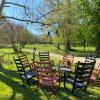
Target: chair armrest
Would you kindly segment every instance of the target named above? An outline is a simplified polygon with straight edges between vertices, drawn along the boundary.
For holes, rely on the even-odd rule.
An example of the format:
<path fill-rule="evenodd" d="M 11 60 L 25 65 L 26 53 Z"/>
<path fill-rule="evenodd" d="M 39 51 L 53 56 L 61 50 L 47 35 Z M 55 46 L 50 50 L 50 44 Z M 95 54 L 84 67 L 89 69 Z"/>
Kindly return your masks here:
<path fill-rule="evenodd" d="M 32 71 L 34 68 L 33 63 L 29 63 L 31 67 Z"/>
<path fill-rule="evenodd" d="M 60 71 L 59 70 L 57 71 L 53 71 L 53 77 L 60 77 Z"/>
<path fill-rule="evenodd" d="M 68 73 L 67 72 L 66 77 L 73 79 L 75 79 L 75 74 L 73 73 L 74 74 L 70 73 L 72 74 Z"/>
<path fill-rule="evenodd" d="M 54 66 L 54 60 L 49 61 L 51 62 L 51 66 Z"/>

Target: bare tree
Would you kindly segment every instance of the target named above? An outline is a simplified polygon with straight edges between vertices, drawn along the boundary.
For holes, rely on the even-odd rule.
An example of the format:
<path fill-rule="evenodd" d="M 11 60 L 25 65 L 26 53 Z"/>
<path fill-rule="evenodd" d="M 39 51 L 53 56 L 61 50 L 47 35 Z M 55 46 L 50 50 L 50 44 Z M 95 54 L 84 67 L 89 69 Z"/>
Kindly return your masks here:
<path fill-rule="evenodd" d="M 45 13 L 40 7 L 39 9 L 39 5 L 37 8 L 34 8 L 34 7 L 36 0 L 29 0 L 31 1 L 27 0 L 26 0 L 21 4 L 15 1 L 11 2 L 7 2 L 7 0 L 3 0 L 1 1 L 0 10 L 0 18 L 9 19 L 13 19 L 19 21 L 30 23 L 34 24 L 35 23 L 43 25 L 49 25 L 52 23 L 49 24 L 43 23 L 41 19 L 45 17 L 45 15 L 46 15 L 52 11 L 49 12 L 47 12 Z M 10 6 L 17 7 L 21 10 L 22 10 L 22 13 L 21 13 L 23 16 L 23 18 L 16 16 L 18 17 L 12 16 L 8 16 L 3 14 L 3 10 L 7 7 L 10 8 L 8 7 L 12 7 Z"/>

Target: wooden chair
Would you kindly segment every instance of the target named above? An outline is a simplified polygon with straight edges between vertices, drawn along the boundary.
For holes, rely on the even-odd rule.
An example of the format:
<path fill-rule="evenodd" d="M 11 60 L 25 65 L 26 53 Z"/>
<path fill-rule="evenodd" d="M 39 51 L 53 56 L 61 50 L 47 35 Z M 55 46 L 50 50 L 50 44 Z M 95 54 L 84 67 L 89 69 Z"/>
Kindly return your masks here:
<path fill-rule="evenodd" d="M 36 70 L 36 73 L 38 81 L 40 87 L 43 86 L 49 86 L 52 90 L 53 92 L 55 89 L 55 85 L 59 79 L 59 72 L 54 72 L 52 71 L 51 62 L 49 61 L 50 62 L 46 61 L 48 62 L 44 61 L 46 62 L 42 61 L 38 62 L 37 61 L 33 61 L 33 64 Z"/>
<path fill-rule="evenodd" d="M 26 54 L 25 55 L 22 51 L 21 53 L 18 53 L 18 57 L 21 61 L 21 63 L 22 63 L 24 67 L 30 66 L 32 70 L 33 69 L 34 70 L 32 63 L 29 62 L 27 57 Z"/>
<path fill-rule="evenodd" d="M 49 52 L 39 52 L 39 57 L 40 61 L 50 61 L 51 62 L 51 66 L 54 66 L 54 61 L 52 60 L 50 60 L 50 56 Z"/>
<path fill-rule="evenodd" d="M 92 63 L 82 63 L 78 62 L 75 67 L 75 75 L 74 76 L 67 74 L 69 76 L 65 76 L 64 79 L 65 89 L 66 87 L 66 83 L 71 83 L 72 85 L 72 92 L 71 93 L 73 94 L 75 89 L 80 88 L 84 88 L 86 92 L 86 90 L 88 85 L 89 84 L 91 75 L 94 68 L 94 62 Z"/>
<path fill-rule="evenodd" d="M 40 61 L 50 61 L 50 57 L 49 52 L 39 52 L 39 57 Z"/>
<path fill-rule="evenodd" d="M 96 56 L 86 56 L 85 63 L 95 62 L 96 58 Z"/>
<path fill-rule="evenodd" d="M 98 75 L 99 77 L 100 71 L 100 63 L 99 63 L 97 68 L 93 70 L 93 72 L 91 76 L 91 83 L 92 85 L 96 85 L 99 84 L 100 86 L 100 80 L 97 79 Z"/>
<path fill-rule="evenodd" d="M 24 85 L 25 80 L 29 86 L 31 83 L 32 78 L 35 77 L 35 73 L 31 68 L 31 67 L 27 65 L 27 67 L 25 63 L 24 65 L 21 60 L 22 59 L 16 58 L 13 57 L 15 63 L 21 78 L 23 82 Z"/>
<path fill-rule="evenodd" d="M 71 68 L 73 63 L 74 57 L 75 56 L 64 54 L 63 56 L 63 60 L 61 60 L 59 61 L 59 65 L 60 67 L 63 66 L 70 68 Z"/>

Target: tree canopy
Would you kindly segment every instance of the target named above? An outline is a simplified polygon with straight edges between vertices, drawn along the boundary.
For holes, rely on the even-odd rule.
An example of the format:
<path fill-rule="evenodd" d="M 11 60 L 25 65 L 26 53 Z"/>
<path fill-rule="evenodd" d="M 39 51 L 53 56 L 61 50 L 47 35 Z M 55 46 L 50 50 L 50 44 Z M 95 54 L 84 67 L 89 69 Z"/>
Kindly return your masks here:
<path fill-rule="evenodd" d="M 44 26 L 42 27 L 44 30 L 47 29 L 53 30 L 53 32 L 55 35 L 54 42 L 55 40 L 58 44 L 59 40 L 60 40 L 64 43 L 66 52 L 70 50 L 71 50 L 71 43 L 76 41 L 77 42 L 82 42 L 86 41 L 89 45 L 94 45 L 96 48 L 96 52 L 99 53 L 100 49 L 100 38 L 99 40 L 100 34 L 100 0 L 41 0 L 37 2 L 36 4 L 37 0 L 28 0 L 30 1 L 24 0 L 23 2 L 19 3 L 16 1 L 9 2 L 8 0 L 3 0 L 1 1 L 0 12 L 0 19 L 4 18 L 5 19 L 10 18 L 16 20 L 33 24 L 36 23 L 37 23 Z M 22 9 L 22 12 L 21 12 L 23 16 L 22 17 L 8 16 L 7 16 L 3 14 L 3 9 L 4 11 L 5 7 L 10 7 L 12 6 L 16 6 L 21 9 Z"/>

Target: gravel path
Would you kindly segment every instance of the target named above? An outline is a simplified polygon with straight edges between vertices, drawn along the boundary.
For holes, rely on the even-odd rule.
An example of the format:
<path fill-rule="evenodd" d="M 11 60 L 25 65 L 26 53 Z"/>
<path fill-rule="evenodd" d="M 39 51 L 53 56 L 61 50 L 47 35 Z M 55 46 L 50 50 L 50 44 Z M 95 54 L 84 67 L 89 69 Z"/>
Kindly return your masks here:
<path fill-rule="evenodd" d="M 79 61 L 84 62 L 85 61 L 85 57 L 76 57 L 75 55 L 74 60 L 75 63 Z M 53 53 L 50 53 L 51 58 L 54 57 L 60 59 L 64 58 L 63 57 L 62 55 Z M 32 53 L 34 51 L 31 49 L 23 49 L 23 51 L 30 52 Z M 96 58 L 96 66 L 97 66 L 99 62 L 100 64 L 100 58 Z M 36 51 L 37 55 L 39 51 Z"/>

